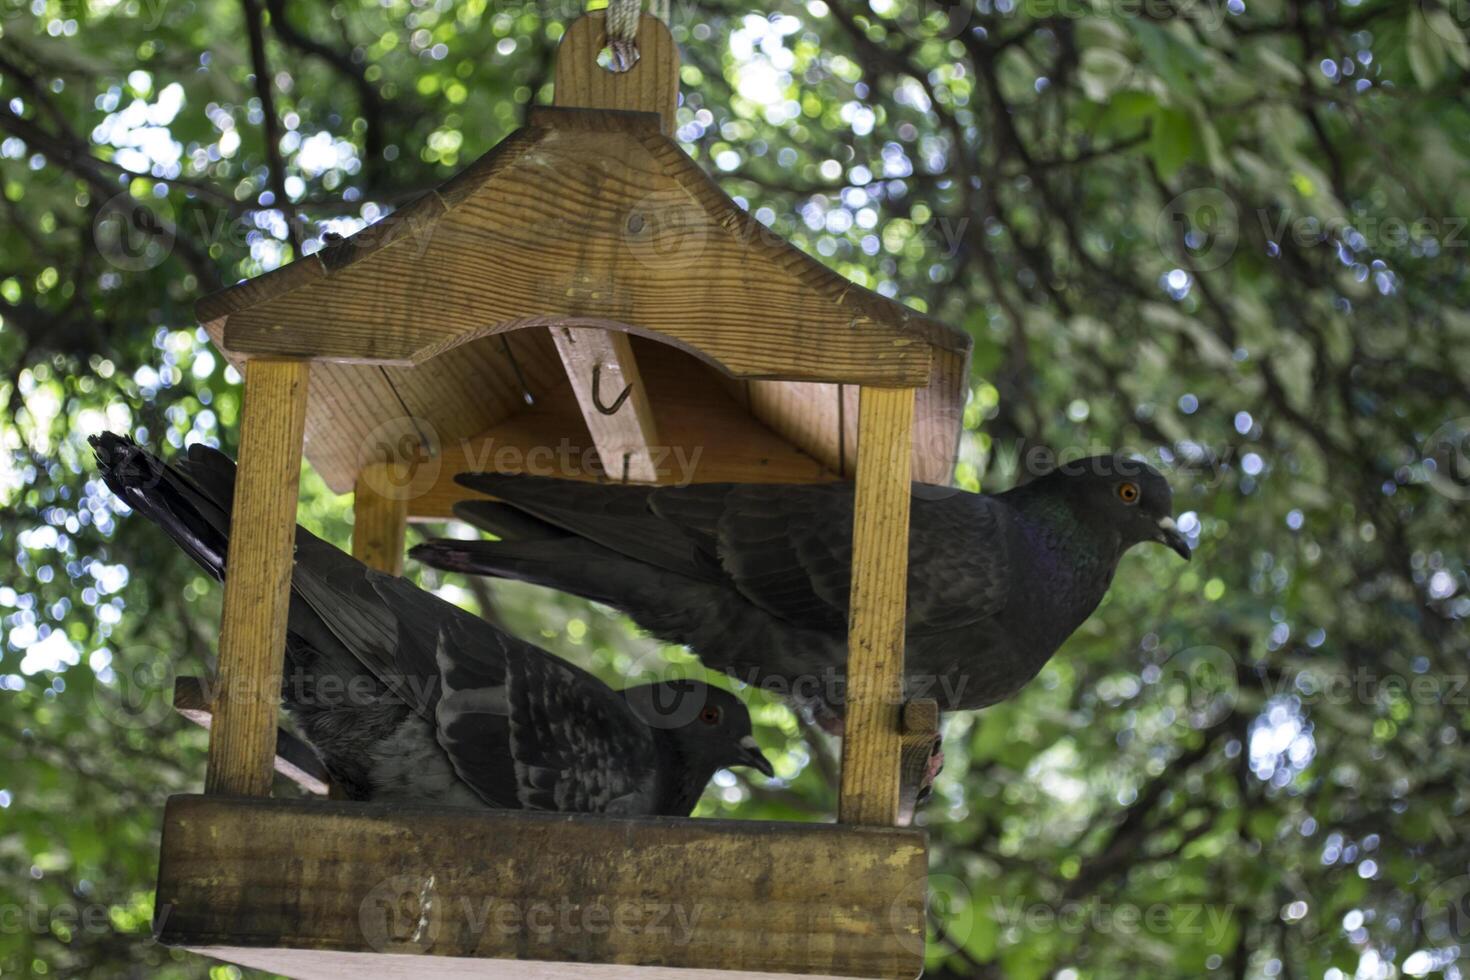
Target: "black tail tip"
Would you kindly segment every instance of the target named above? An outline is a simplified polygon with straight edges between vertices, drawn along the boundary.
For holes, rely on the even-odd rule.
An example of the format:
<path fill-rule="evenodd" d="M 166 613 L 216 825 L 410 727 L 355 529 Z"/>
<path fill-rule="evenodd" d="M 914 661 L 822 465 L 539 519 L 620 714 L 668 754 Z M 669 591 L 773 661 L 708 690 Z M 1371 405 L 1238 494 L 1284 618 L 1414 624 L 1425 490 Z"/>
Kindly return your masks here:
<path fill-rule="evenodd" d="M 88 442 L 92 449 L 99 465 L 109 469 L 114 468 L 140 449 L 136 442 L 128 436 L 109 432 L 104 432 L 88 437 Z"/>
<path fill-rule="evenodd" d="M 104 478 L 130 484 L 143 481 L 154 476 L 158 468 L 154 465 L 149 453 L 129 436 L 108 432 L 103 432 L 87 438 Z"/>

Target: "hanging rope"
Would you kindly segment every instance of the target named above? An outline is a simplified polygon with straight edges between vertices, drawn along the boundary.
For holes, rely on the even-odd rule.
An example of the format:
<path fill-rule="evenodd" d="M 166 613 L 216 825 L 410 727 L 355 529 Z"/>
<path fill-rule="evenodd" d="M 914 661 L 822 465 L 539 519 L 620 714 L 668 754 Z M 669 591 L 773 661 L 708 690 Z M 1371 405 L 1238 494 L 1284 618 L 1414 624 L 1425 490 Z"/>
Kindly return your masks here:
<path fill-rule="evenodd" d="M 611 70 L 618 72 L 627 71 L 635 65 L 639 57 L 637 38 L 641 9 L 641 0 L 609 0 L 606 12 L 606 30 L 612 57 Z M 650 0 L 649 13 L 666 24 L 670 21 L 670 0 Z"/>
<path fill-rule="evenodd" d="M 639 55 L 636 39 L 641 9 L 641 0 L 609 0 L 606 15 L 606 29 L 612 56 L 611 70 L 622 73 L 632 68 L 637 62 Z"/>

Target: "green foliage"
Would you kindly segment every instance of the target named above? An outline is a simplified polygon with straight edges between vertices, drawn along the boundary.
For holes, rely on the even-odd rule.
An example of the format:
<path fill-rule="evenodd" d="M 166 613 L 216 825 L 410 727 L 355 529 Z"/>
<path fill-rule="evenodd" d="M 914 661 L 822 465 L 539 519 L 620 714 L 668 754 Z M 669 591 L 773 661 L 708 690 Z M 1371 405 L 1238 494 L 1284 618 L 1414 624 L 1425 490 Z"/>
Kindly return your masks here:
<path fill-rule="evenodd" d="M 1074 453 L 1131 447 L 1167 468 L 1198 557 L 1186 570 L 1159 548 L 1128 556 L 1106 603 L 1017 700 L 946 723 L 946 768 L 925 814 L 933 849 L 931 975 L 1032 977 L 1452 975 L 1466 936 L 1469 617 L 1470 323 L 1465 10 L 1462 3 L 1064 2 L 941 5 L 809 0 L 752 11 L 721 3 L 675 4 L 673 26 L 685 58 L 677 137 L 755 215 L 848 277 L 971 330 L 978 345 L 957 481 L 1004 489 L 1044 445 Z M 285 262 L 329 232 L 348 234 L 444 180 L 504 137 L 549 89 L 551 56 L 572 6 L 358 0 L 296 5 L 210 0 L 6 0 L 0 25 L 0 663 L 0 974 L 227 976 L 231 970 L 147 942 L 159 814 L 166 795 L 200 786 L 205 738 L 167 710 L 171 676 L 208 670 L 220 591 L 143 521 L 120 519 L 93 475 L 83 437 L 106 427 L 175 449 L 196 438 L 234 448 L 239 381 L 193 324 L 197 296 Z M 423 582 L 619 683 L 689 656 L 652 643 L 607 610 L 529 588 L 475 585 L 412 568 Z M 833 813 L 832 748 L 782 706 L 757 700 L 758 737 L 778 756 L 778 782 L 725 780 L 710 789 L 700 814 L 819 820 Z M 307 472 L 302 518 L 333 541 L 346 542 L 350 510 Z M 270 85 L 253 77 L 247 17 L 261 17 Z M 271 173 L 263 94 L 280 122 L 282 170 Z"/>

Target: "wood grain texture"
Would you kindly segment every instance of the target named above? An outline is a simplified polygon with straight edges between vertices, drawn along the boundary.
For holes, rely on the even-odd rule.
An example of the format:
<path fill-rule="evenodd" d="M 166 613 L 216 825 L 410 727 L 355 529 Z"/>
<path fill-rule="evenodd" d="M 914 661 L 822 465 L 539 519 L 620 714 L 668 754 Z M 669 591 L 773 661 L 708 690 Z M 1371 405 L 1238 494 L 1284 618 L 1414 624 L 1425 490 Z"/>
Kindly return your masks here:
<path fill-rule="evenodd" d="M 481 435 L 521 413 L 543 413 L 546 353 L 558 365 L 548 327 L 603 328 L 659 340 L 720 369 L 726 389 L 778 392 L 787 381 L 810 387 L 844 384 L 851 403 L 858 384 L 922 387 L 914 435 L 914 476 L 929 483 L 949 481 L 964 403 L 968 336 L 844 279 L 784 241 L 741 209 L 668 136 L 677 93 L 678 53 L 663 23 L 646 15 L 640 23 L 640 60 L 629 73 L 612 74 L 594 63 L 605 37 L 600 10 L 573 22 L 564 37 L 556 68 L 556 106 L 531 108 L 527 124 L 447 182 L 363 230 L 316 253 L 199 301 L 198 314 L 236 368 L 249 356 L 294 356 L 316 361 L 306 432 L 308 457 L 335 491 L 346 492 L 365 463 L 427 455 Z M 836 398 L 795 396 L 748 401 L 759 420 L 830 471 L 852 471 L 857 412 L 848 410 L 840 433 Z"/>
<path fill-rule="evenodd" d="M 352 492 L 358 472 L 367 464 L 391 460 L 423 463 L 426 454 L 422 446 L 426 435 L 429 458 L 442 447 L 473 436 L 533 404 L 550 389 L 564 382 L 564 372 L 547 328 L 531 328 L 473 341 L 419 369 L 315 361 L 305 427 L 306 456 L 331 489 L 339 493 Z M 243 371 L 246 358 L 223 347 L 223 319 L 204 323 L 210 338 L 238 370 Z"/>
<path fill-rule="evenodd" d="M 525 326 L 569 324 L 640 332 L 704 356 L 735 377 L 919 386 L 928 381 L 932 349 L 965 349 L 968 338 L 892 301 L 852 284 L 782 240 L 739 208 L 658 126 L 654 114 L 547 107 L 532 110 L 530 124 L 452 183 L 453 205 L 418 210 L 413 234 L 377 233 L 362 247 L 351 238 L 322 251 L 325 277 L 282 279 L 288 290 L 227 314 L 225 346 L 244 354 L 418 364 L 475 338 Z"/>
<path fill-rule="evenodd" d="M 373 462 L 365 466 L 356 479 L 353 506 L 354 520 L 351 541 L 352 555 L 368 566 L 395 576 L 402 574 L 403 568 L 409 497 L 412 487 L 412 473 L 406 464 L 394 462 Z"/>
<path fill-rule="evenodd" d="M 293 734 L 283 729 L 277 729 L 274 765 L 275 772 L 293 782 L 307 792 L 325 796 L 329 791 L 330 776 L 313 749 Z M 211 686 L 196 677 L 176 677 L 173 704 L 176 711 L 183 717 L 207 730 L 211 728 L 213 709 Z"/>
<path fill-rule="evenodd" d="M 313 961 L 282 950 L 318 951 L 317 964 L 343 953 L 417 955 L 415 976 L 467 975 L 446 956 L 524 962 L 520 976 L 537 976 L 538 964 L 599 963 L 611 972 L 585 972 L 587 977 L 622 976 L 612 966 L 856 977 L 916 977 L 922 966 L 926 856 L 922 832 L 885 828 L 458 810 L 370 804 L 175 796 L 165 814 L 157 900 L 159 941 L 219 954 L 219 947 L 256 951 L 250 962 L 296 976 L 334 976 L 328 972 L 303 972 L 299 964 Z"/>
<path fill-rule="evenodd" d="M 588 431 L 611 480 L 618 482 L 658 483 L 658 468 L 653 457 L 660 440 L 653 410 L 628 334 L 587 328 L 557 327 L 551 331 Z M 629 393 L 615 411 L 610 411 L 625 390 Z"/>
<path fill-rule="evenodd" d="M 667 133 L 672 131 L 677 102 L 680 58 L 667 26 L 649 14 L 641 14 L 637 36 L 639 58 L 629 71 L 618 73 L 606 70 L 597 63 L 599 54 L 607 44 L 605 12 L 600 10 L 581 16 L 569 26 L 558 48 L 554 78 L 554 104 L 561 106 L 629 110 L 657 113 L 660 117 L 660 130 Z"/>
<path fill-rule="evenodd" d="M 859 390 L 855 386 L 806 382 L 748 381 L 750 410 L 757 418 L 829 468 L 850 478 L 855 474 Z M 967 394 L 968 351 L 935 350 L 929 384 L 917 392 L 912 456 L 913 478 L 919 482 L 946 486 L 952 483 Z"/>
<path fill-rule="evenodd" d="M 658 442 L 653 454 L 658 484 L 722 482 L 826 482 L 838 479 L 835 473 L 755 419 L 711 366 L 675 348 L 634 336 L 633 350 L 649 400 L 659 421 Z M 452 480 L 456 473 L 489 470 L 601 482 L 620 478 L 620 471 L 607 475 L 566 377 L 532 407 L 490 427 L 473 438 L 445 445 L 432 482 L 424 484 L 409 500 L 410 520 L 431 520 L 451 517 L 454 502 L 480 497 Z"/>
<path fill-rule="evenodd" d="M 309 374 L 307 362 L 257 359 L 245 365 L 240 445 L 231 521 L 232 533 L 226 568 L 213 723 L 211 729 L 206 786 L 209 793 L 261 796 L 269 795 L 274 763 L 288 601 Z"/>
<path fill-rule="evenodd" d="M 899 815 L 902 733 L 900 723 L 903 672 L 912 449 L 911 444 L 915 394 L 913 390 L 866 388 L 861 390 L 853 549 L 853 563 L 839 817 L 842 822 L 893 827 Z"/>

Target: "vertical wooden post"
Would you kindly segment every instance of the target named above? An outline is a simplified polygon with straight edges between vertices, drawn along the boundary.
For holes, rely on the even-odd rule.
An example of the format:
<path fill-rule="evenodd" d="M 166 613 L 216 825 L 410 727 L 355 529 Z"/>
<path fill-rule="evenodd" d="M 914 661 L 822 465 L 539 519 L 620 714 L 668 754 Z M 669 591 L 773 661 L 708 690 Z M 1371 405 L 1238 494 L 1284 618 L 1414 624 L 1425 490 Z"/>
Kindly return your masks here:
<path fill-rule="evenodd" d="M 309 367 L 306 361 L 252 359 L 245 362 L 241 433 L 226 573 L 214 714 L 209 747 L 206 792 L 267 797 L 272 783 L 296 517 Z"/>
<path fill-rule="evenodd" d="M 902 699 L 911 480 L 911 453 L 915 390 L 862 387 L 860 397 L 848 664 L 839 813 L 842 823 L 894 826 L 899 818 Z"/>
<path fill-rule="evenodd" d="M 394 575 L 402 575 L 408 508 L 407 494 L 383 493 L 383 489 L 407 486 L 407 477 L 403 471 L 403 463 L 376 462 L 365 465 L 354 484 L 354 522 L 351 543 L 353 556 L 370 567 Z"/>

